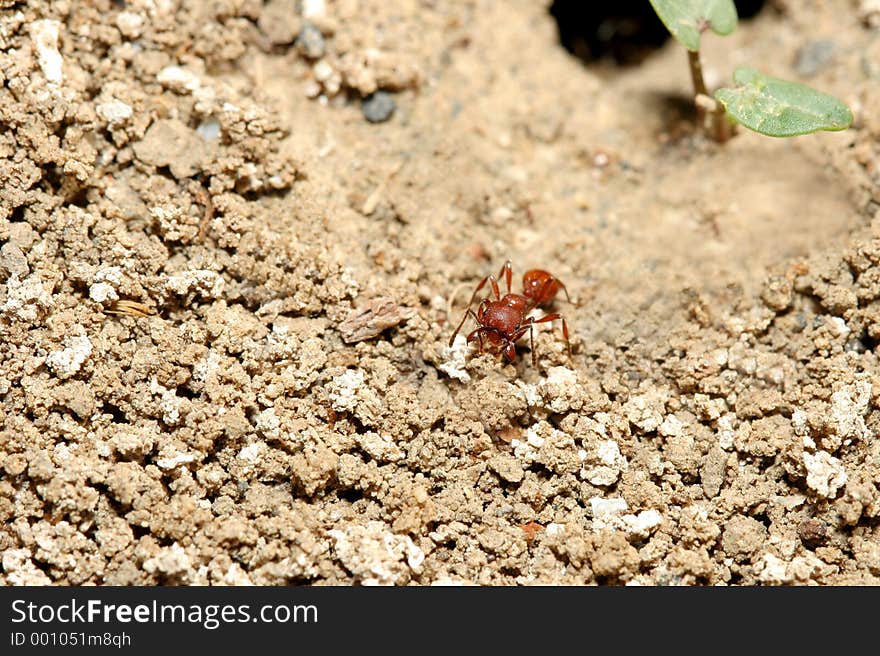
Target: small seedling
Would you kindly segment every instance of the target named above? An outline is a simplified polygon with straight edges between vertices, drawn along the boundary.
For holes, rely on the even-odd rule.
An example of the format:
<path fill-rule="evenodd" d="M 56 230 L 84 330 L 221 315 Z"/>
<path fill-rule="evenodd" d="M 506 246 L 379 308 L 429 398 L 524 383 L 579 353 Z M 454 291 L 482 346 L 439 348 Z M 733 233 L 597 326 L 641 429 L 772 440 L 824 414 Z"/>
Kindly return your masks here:
<path fill-rule="evenodd" d="M 766 76 L 751 68 L 743 67 L 736 69 L 733 76 L 734 88 L 720 88 L 711 96 L 704 82 L 700 54 L 701 35 L 708 30 L 722 36 L 730 35 L 737 26 L 738 17 L 733 0 L 649 0 L 655 11 L 669 31 L 687 50 L 696 103 L 701 126 L 707 134 L 722 143 L 731 137 L 736 123 L 767 136 L 784 137 L 808 134 L 822 130 L 836 131 L 848 128 L 853 120 L 852 113 L 840 100 L 802 84 Z"/>

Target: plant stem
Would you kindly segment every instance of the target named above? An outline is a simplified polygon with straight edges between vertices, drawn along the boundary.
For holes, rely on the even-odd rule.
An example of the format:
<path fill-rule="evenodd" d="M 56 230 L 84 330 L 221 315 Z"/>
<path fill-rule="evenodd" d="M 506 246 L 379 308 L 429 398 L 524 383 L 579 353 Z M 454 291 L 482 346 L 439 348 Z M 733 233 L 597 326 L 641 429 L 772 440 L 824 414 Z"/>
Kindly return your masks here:
<path fill-rule="evenodd" d="M 722 106 L 710 96 L 703 77 L 701 60 L 698 51 L 688 51 L 688 59 L 697 106 L 698 122 L 702 129 L 712 138 L 721 144 L 733 136 L 733 127 L 727 119 L 726 114 Z M 706 104 L 711 104 L 712 109 L 707 109 Z M 707 101 L 701 103 L 701 96 Z"/>
<path fill-rule="evenodd" d="M 695 94 L 709 95 L 708 91 L 705 84 L 702 72 L 702 67 L 699 52 L 687 50 L 691 75 Z"/>

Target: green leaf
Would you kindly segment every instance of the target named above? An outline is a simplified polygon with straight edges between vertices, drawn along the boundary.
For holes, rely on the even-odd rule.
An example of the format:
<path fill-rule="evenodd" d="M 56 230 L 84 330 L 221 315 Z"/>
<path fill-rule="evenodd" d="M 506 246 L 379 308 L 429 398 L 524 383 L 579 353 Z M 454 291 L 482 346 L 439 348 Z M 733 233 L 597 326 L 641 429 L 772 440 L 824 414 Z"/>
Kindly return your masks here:
<path fill-rule="evenodd" d="M 821 130 L 836 131 L 848 128 L 853 120 L 852 114 L 846 105 L 836 98 L 801 84 L 763 75 L 751 68 L 741 67 L 734 72 L 735 88 L 721 88 L 714 93 L 716 100 L 723 104 L 728 115 L 749 129 L 768 136 L 783 137 L 807 134 Z"/>
<path fill-rule="evenodd" d="M 689 50 L 699 51 L 701 33 L 708 29 L 722 36 L 732 33 L 737 25 L 738 16 L 733 0 L 649 0 L 655 11 L 671 34 Z"/>

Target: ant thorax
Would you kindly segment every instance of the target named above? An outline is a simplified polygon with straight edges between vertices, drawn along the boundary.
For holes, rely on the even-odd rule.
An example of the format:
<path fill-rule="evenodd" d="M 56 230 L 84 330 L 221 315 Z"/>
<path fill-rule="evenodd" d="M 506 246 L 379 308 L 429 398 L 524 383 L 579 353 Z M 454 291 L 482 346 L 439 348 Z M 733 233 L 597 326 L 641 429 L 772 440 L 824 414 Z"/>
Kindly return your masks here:
<path fill-rule="evenodd" d="M 512 308 L 523 315 L 527 312 L 529 305 L 529 300 L 523 295 L 508 293 L 502 298 L 500 302 Z"/>

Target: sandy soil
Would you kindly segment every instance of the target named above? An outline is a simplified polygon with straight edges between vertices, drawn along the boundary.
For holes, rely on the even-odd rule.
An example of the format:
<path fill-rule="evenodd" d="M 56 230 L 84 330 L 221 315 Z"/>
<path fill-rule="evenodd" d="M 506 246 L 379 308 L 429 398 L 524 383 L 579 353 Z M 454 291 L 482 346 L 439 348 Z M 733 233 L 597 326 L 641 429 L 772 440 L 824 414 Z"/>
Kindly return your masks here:
<path fill-rule="evenodd" d="M 361 0 L 0 0 L 0 427 L 0 583 L 7 584 L 729 584 L 880 584 L 880 362 L 880 197 L 880 15 L 869 2 L 772 3 L 725 41 L 709 38 L 704 60 L 710 84 L 722 84 L 741 63 L 813 84 L 847 101 L 857 118 L 853 130 L 781 141 L 744 132 L 722 147 L 694 135 L 685 109 L 689 83 L 682 48 L 671 42 L 634 68 L 586 67 L 562 48 L 546 0 L 436 2 Z M 475 284 L 511 259 L 516 283 L 527 268 L 545 268 L 563 280 L 575 303 L 555 302 L 571 330 L 571 361 L 557 325 L 541 324 L 533 367 L 527 339 L 513 364 L 447 342 Z"/>

